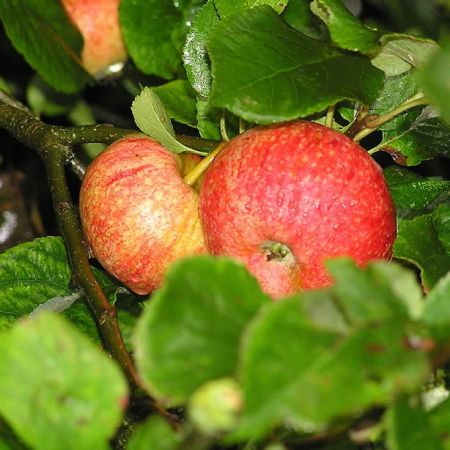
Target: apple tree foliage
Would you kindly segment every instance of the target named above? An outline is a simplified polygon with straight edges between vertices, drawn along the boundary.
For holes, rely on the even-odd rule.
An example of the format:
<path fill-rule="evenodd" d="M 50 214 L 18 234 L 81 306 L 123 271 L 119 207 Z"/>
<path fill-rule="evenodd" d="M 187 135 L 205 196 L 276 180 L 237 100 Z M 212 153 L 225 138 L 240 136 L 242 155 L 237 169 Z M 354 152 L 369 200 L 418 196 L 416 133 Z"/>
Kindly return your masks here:
<path fill-rule="evenodd" d="M 147 298 L 136 297 L 96 265 L 93 270 L 117 317 L 126 349 L 133 357 L 140 385 L 129 387 L 118 363 L 103 350 L 98 326 L 74 277 L 70 256 L 61 236 L 45 236 L 11 247 L 0 254 L 0 449 L 127 449 L 131 450 L 236 449 L 248 450 L 323 449 L 449 450 L 450 404 L 449 391 L 450 339 L 450 183 L 447 159 L 450 155 L 450 28 L 450 1 L 364 0 L 360 2 L 329 0 L 121 0 L 119 12 L 121 30 L 129 57 L 126 67 L 116 76 L 96 81 L 78 63 L 83 40 L 55 0 L 1 0 L 2 47 L 19 62 L 16 68 L 0 66 L 0 88 L 23 102 L 46 123 L 81 125 L 107 120 L 122 127 L 121 115 L 174 152 L 191 151 L 180 135 L 192 135 L 208 142 L 231 137 L 251 126 L 302 118 L 328 124 L 359 141 L 382 166 L 397 208 L 398 232 L 392 263 L 374 262 L 361 270 L 345 257 L 327 263 L 336 283 L 329 289 L 306 292 L 273 303 L 245 268 L 231 259 L 202 256 L 178 261 L 168 270 L 163 287 Z M 93 139 L 74 149 L 88 162 L 103 148 Z M 95 101 L 108 96 L 107 113 L 99 114 Z"/>

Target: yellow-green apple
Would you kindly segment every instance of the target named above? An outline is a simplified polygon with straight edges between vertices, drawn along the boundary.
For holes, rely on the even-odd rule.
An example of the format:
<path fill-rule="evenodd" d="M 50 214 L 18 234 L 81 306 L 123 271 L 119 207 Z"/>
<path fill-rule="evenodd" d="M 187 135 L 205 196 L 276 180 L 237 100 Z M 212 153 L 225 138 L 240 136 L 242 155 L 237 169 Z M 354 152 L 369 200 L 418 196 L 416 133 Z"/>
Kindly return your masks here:
<path fill-rule="evenodd" d="M 204 175 L 200 195 L 200 214 L 208 249 L 214 254 L 231 256 L 243 262 L 259 281 L 263 289 L 274 297 L 282 297 L 298 290 L 323 287 L 332 283 L 324 265 L 327 258 L 347 255 L 362 265 L 373 259 L 390 259 L 396 232 L 396 221 L 393 203 L 380 168 L 364 149 L 343 134 L 321 125 L 306 121 L 293 121 L 285 123 L 254 128 L 236 137 L 226 144 Z"/>
<path fill-rule="evenodd" d="M 122 63 L 126 60 L 127 54 L 122 38 L 119 22 L 119 15 L 118 11 L 120 0 L 61 0 L 64 8 L 67 14 L 71 20 L 79 30 L 83 38 L 84 42 L 81 57 L 83 67 L 92 75 L 97 77 L 103 75 L 108 72 L 108 69 L 117 63 Z"/>
<path fill-rule="evenodd" d="M 175 260 L 190 255 L 204 253 L 206 249 L 199 217 L 197 192 L 185 183 L 182 178 L 183 160 L 150 138 L 141 136 L 130 136 L 113 143 L 91 163 L 82 182 L 79 201 L 81 222 L 86 240 L 94 255 L 106 270 L 138 294 L 147 294 L 160 286 L 164 274 L 169 264 Z"/>

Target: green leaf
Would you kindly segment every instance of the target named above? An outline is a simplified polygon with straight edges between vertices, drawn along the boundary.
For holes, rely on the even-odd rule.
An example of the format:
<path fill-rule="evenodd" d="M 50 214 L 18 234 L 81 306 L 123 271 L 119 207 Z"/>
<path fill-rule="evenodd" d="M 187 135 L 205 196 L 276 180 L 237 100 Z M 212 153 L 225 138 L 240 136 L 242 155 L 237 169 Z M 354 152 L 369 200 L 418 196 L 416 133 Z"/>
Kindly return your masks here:
<path fill-rule="evenodd" d="M 404 211 L 423 211 L 434 201 L 441 195 L 450 191 L 450 181 L 441 179 L 434 179 L 426 178 L 410 170 L 393 165 L 388 167 L 384 171 L 384 175 L 387 182 L 397 210 L 404 214 Z"/>
<path fill-rule="evenodd" d="M 180 433 L 177 434 L 169 424 L 165 420 L 158 416 L 153 416 L 142 424 L 138 425 L 127 445 L 126 450 L 149 450 L 151 444 L 151 450 L 176 450 L 181 441 L 181 437 Z"/>
<path fill-rule="evenodd" d="M 372 66 L 366 58 L 341 52 L 327 44 L 313 39 L 288 26 L 271 8 L 266 6 L 253 8 L 244 15 L 226 18 L 216 25 L 208 47 L 212 63 L 213 85 L 211 104 L 228 109 L 235 114 L 251 122 L 268 123 L 292 119 L 321 111 L 329 105 L 345 99 L 357 100 L 365 104 L 372 104 L 383 85 L 384 79 L 383 73 Z"/>
<path fill-rule="evenodd" d="M 26 316 L 32 312 L 37 306 L 54 297 L 65 296 L 72 294 L 73 290 L 70 286 L 71 271 L 63 241 L 60 237 L 47 237 L 37 239 L 28 243 L 21 244 L 8 250 L 0 255 L 0 329 L 8 328 L 21 317 Z M 92 337 L 98 338 L 98 334 L 90 312 L 82 301 L 78 301 L 64 313 L 71 321 Z"/>
<path fill-rule="evenodd" d="M 383 87 L 383 88 L 375 102 L 370 109 L 370 114 L 383 115 L 393 110 L 408 100 L 417 93 L 417 88 L 414 77 L 412 76 L 411 72 L 407 72 L 401 75 L 387 78 Z M 404 122 L 404 114 L 389 121 L 380 128 L 382 130 L 397 130 Z M 419 115 L 418 112 L 412 121 Z"/>
<path fill-rule="evenodd" d="M 450 274 L 449 272 L 443 277 L 442 277 L 429 293 L 423 307 L 422 320 L 432 331 L 433 335 L 439 339 L 444 340 L 450 336 Z"/>
<path fill-rule="evenodd" d="M 229 16 L 241 14 L 246 14 L 248 9 L 259 6 L 266 5 L 272 7 L 277 13 L 281 13 L 289 2 L 289 0 L 214 0 L 214 4 L 219 14 L 222 19 Z"/>
<path fill-rule="evenodd" d="M 443 119 L 450 124 L 450 86 L 448 82 L 448 74 L 450 70 L 450 42 L 447 42 L 443 47 L 432 56 L 422 69 L 418 72 L 417 77 L 418 82 L 427 97 L 438 109 Z"/>
<path fill-rule="evenodd" d="M 429 425 L 426 413 L 417 407 L 413 407 L 409 405 L 406 399 L 402 399 L 387 411 L 385 418 L 387 438 L 387 446 L 388 450 L 409 450 L 413 449 L 430 450 L 445 450 L 437 436 Z"/>
<path fill-rule="evenodd" d="M 134 119 L 139 129 L 159 142 L 166 148 L 175 153 L 180 153 L 186 151 L 193 152 L 193 150 L 178 142 L 175 137 L 175 133 L 163 103 L 153 89 L 145 87 L 142 91 L 134 100 L 131 107 Z"/>
<path fill-rule="evenodd" d="M 201 137 L 205 139 L 210 139 L 219 141 L 222 140 L 220 129 L 220 121 L 223 115 L 223 110 L 209 106 L 208 100 L 206 100 L 200 97 L 197 101 L 197 126 Z"/>
<path fill-rule="evenodd" d="M 82 41 L 81 36 L 69 21 L 60 3 L 52 0 L 5 0 L 0 2 L 0 16 L 7 35 L 16 49 L 47 83 L 58 90 L 67 93 L 77 93 L 92 79 L 82 67 L 79 57 Z"/>
<path fill-rule="evenodd" d="M 10 330 L 2 333 L 0 340 L 0 413 L 8 422 L 20 438 L 34 449 L 50 450 L 71 449 L 107 449 L 109 440 L 119 424 L 126 404 L 127 388 L 123 375 L 111 359 L 79 332 L 58 316 L 46 313 L 32 321 L 23 321 Z"/>
<path fill-rule="evenodd" d="M 450 443 L 450 437 L 448 434 L 448 429 L 450 422 L 450 399 L 447 399 L 440 404 L 429 412 L 425 425 L 429 425 L 440 438 L 442 443 L 445 444 L 445 450 L 448 450 Z"/>
<path fill-rule="evenodd" d="M 205 98 L 209 96 L 211 85 L 211 74 L 209 60 L 207 56 L 207 51 L 206 44 L 213 27 L 218 23 L 219 19 L 213 0 L 209 0 L 207 4 L 203 6 L 193 20 L 192 25 L 186 37 L 186 41 L 183 50 L 183 61 L 187 77 L 193 88 L 198 94 Z"/>
<path fill-rule="evenodd" d="M 188 24 L 197 10 L 198 5 L 202 5 L 204 1 L 196 0 L 179 2 L 152 0 L 121 0 L 119 11 L 123 37 L 130 56 L 138 69 L 145 73 L 168 79 L 172 78 L 181 70 L 181 53 Z"/>
<path fill-rule="evenodd" d="M 404 321 L 407 317 L 407 306 L 411 300 L 413 306 L 421 302 L 421 293 L 410 272 L 398 265 L 390 265 L 385 262 L 374 262 L 370 264 L 363 270 L 359 269 L 352 260 L 344 258 L 327 261 L 327 267 L 335 281 L 331 291 L 337 296 L 339 304 L 345 311 L 345 316 L 350 323 L 355 326 L 360 326 L 396 318 Z M 414 306 L 410 310 L 416 310 L 418 306 Z M 401 287 L 396 289 L 395 283 Z"/>
<path fill-rule="evenodd" d="M 164 106 L 169 117 L 179 122 L 192 127 L 195 127 L 197 122 L 196 117 L 197 112 L 196 107 L 196 101 L 195 94 L 190 85 L 186 80 L 176 80 L 153 88 L 153 92 L 157 94 Z"/>
<path fill-rule="evenodd" d="M 9 328 L 19 319 L 27 316 L 50 299 L 69 296 L 74 293 L 74 289 L 71 285 L 71 269 L 63 240 L 59 237 L 47 237 L 35 239 L 31 242 L 20 244 L 0 254 L 0 330 Z M 83 297 L 61 313 L 94 341 L 98 341 L 99 337 L 97 328 L 91 313 L 87 307 Z M 119 287 L 115 284 L 101 271 L 94 268 L 95 274 L 110 301 L 114 301 Z M 123 309 L 118 311 L 121 327 L 126 336 L 134 325 L 133 314 Z M 128 347 L 130 339 L 126 339 Z"/>
<path fill-rule="evenodd" d="M 450 256 L 450 203 L 444 203 L 437 206 L 437 207 L 433 212 L 433 225 L 437 232 L 439 239 L 447 254 Z M 448 189 L 446 194 L 450 193 Z"/>
<path fill-rule="evenodd" d="M 267 5 L 273 8 L 276 12 L 280 14 L 284 9 L 289 2 L 289 0 L 245 0 L 246 6 L 249 8 L 257 7 L 258 6 Z"/>
<path fill-rule="evenodd" d="M 263 304 L 271 301 L 261 291 L 257 282 L 243 266 L 231 260 L 206 256 L 184 259 L 173 265 L 166 278 L 163 286 L 154 296 L 139 321 L 135 339 L 136 359 L 140 375 L 153 395 L 172 405 L 182 404 L 196 388 L 206 381 L 235 374 L 236 370 L 240 338 L 248 322 L 258 311 Z"/>
<path fill-rule="evenodd" d="M 450 217 L 450 213 L 448 212 L 443 216 L 436 213 L 428 214 L 416 217 L 411 220 L 399 220 L 398 227 L 398 234 L 397 239 L 394 245 L 394 257 L 406 260 L 414 264 L 420 268 L 423 285 L 427 289 L 431 289 L 437 282 L 442 277 L 450 270 L 450 257 L 446 250 L 448 243 L 444 246 L 438 233 L 439 224 Z"/>
<path fill-rule="evenodd" d="M 450 157 L 450 148 L 448 144 L 450 137 L 450 126 L 444 123 L 436 116 L 436 112 L 430 107 L 425 107 L 416 118 L 415 112 L 410 113 L 406 113 L 407 120 L 395 130 L 383 131 L 383 139 L 379 147 L 383 150 L 393 155 L 395 160 L 403 165 L 414 166 L 420 164 L 422 161 L 431 159 L 439 155 Z"/>
<path fill-rule="evenodd" d="M 341 0 L 313 0 L 310 5 L 312 12 L 322 19 L 326 24 L 330 32 L 332 41 L 338 46 L 345 49 L 368 54 L 372 53 L 377 49 L 380 36 L 380 32 L 372 28 L 367 27 L 344 6 Z"/>
<path fill-rule="evenodd" d="M 323 40 L 329 39 L 328 35 L 328 31 L 323 22 L 315 15 L 311 12 L 310 5 L 310 0 L 290 0 L 283 12 L 282 17 L 289 25 L 310 37 Z"/>
<path fill-rule="evenodd" d="M 407 338 L 406 323 L 397 318 L 365 328 L 357 327 L 350 333 L 344 336 L 318 328 L 308 320 L 303 311 L 302 300 L 298 297 L 269 305 L 255 318 L 248 331 L 244 345 L 240 372 L 244 391 L 244 409 L 241 423 L 233 436 L 234 439 L 257 438 L 269 432 L 274 427 L 284 422 L 297 430 L 310 433 L 328 427 L 339 417 L 354 416 L 374 404 L 380 405 L 388 402 L 399 392 L 407 392 L 417 389 L 429 372 L 425 355 L 404 346 Z M 381 292 L 379 301 L 385 301 Z"/>
<path fill-rule="evenodd" d="M 430 39 L 425 39 L 410 35 L 400 34 L 387 34 L 381 37 L 382 49 L 372 61 L 373 65 L 384 71 L 386 75 L 390 77 L 399 75 L 409 71 L 413 68 L 417 68 L 423 65 L 438 48 L 437 43 Z"/>
<path fill-rule="evenodd" d="M 74 95 L 68 95 L 54 90 L 38 76 L 35 76 L 29 84 L 28 84 L 26 93 L 27 99 L 27 105 L 38 115 L 56 116 L 65 114 L 72 108 L 78 97 Z"/>
<path fill-rule="evenodd" d="M 246 0 L 242 1 L 243 0 L 213 0 L 215 7 L 221 19 L 223 19 L 226 17 L 241 14 L 245 14 L 247 8 L 246 3 L 245 5 Z"/>

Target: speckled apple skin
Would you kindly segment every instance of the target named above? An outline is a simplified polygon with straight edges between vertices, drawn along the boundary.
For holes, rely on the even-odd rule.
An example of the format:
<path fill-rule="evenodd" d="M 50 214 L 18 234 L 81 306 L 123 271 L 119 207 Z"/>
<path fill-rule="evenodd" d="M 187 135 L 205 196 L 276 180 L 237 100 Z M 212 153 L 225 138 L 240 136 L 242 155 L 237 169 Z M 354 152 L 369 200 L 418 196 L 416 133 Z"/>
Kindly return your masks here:
<path fill-rule="evenodd" d="M 254 128 L 232 139 L 224 148 L 205 174 L 200 195 L 200 213 L 208 248 L 213 254 L 231 256 L 243 262 L 259 281 L 264 291 L 276 298 L 288 295 L 299 290 L 325 287 L 332 281 L 323 263 L 327 258 L 347 255 L 361 266 L 374 259 L 390 259 L 396 234 L 396 221 L 393 203 L 380 168 L 367 152 L 349 138 L 322 125 L 304 121 L 295 121 L 277 125 Z M 281 260 L 269 260 L 261 245 L 269 241 L 279 242 L 288 246 L 292 254 Z"/>
<path fill-rule="evenodd" d="M 92 162 L 87 171 L 82 183 L 79 202 L 81 222 L 86 240 L 95 256 L 105 269 L 138 294 L 147 294 L 160 286 L 168 266 L 175 260 L 189 255 L 202 253 L 206 251 L 198 210 L 198 194 L 183 181 L 180 172 L 179 158 L 152 139 L 144 137 L 128 137 L 113 143 Z"/>
<path fill-rule="evenodd" d="M 81 57 L 84 68 L 92 75 L 97 76 L 106 70 L 112 64 L 125 61 L 127 55 L 121 34 L 119 22 L 119 10 L 120 0 L 62 0 L 62 3 L 69 17 L 81 33 L 84 41 Z"/>

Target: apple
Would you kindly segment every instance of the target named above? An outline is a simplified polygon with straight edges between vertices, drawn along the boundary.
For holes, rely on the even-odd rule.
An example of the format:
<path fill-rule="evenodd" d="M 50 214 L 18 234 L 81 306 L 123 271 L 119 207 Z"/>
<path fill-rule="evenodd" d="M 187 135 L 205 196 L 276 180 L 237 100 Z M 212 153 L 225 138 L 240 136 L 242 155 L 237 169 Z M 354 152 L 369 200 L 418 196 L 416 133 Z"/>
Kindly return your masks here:
<path fill-rule="evenodd" d="M 106 270 L 138 294 L 148 294 L 160 286 L 164 274 L 169 264 L 175 260 L 190 255 L 204 253 L 206 249 L 198 211 L 198 193 L 183 181 L 183 160 L 190 164 L 195 157 L 182 158 L 172 153 L 153 139 L 139 135 L 124 138 L 112 144 L 89 165 L 81 185 L 79 202 L 81 223 L 86 240 L 94 255 Z"/>
<path fill-rule="evenodd" d="M 343 134 L 316 123 L 305 121 L 293 121 L 285 123 L 253 128 L 228 142 L 204 174 L 200 195 L 200 215 L 208 249 L 212 254 L 231 256 L 243 262 L 259 281 L 263 290 L 277 299 L 297 291 L 328 286 L 332 281 L 324 265 L 326 259 L 344 255 L 353 258 L 359 266 L 373 259 L 390 259 L 396 232 L 396 222 L 394 206 L 380 168 L 364 149 Z"/>
<path fill-rule="evenodd" d="M 119 22 L 119 8 L 120 0 L 62 0 L 62 4 L 67 14 L 71 20 L 79 30 L 83 38 L 84 42 L 81 57 L 83 67 L 92 75 L 96 77 L 100 77 L 108 73 L 109 69 L 118 62 L 121 68 L 128 55 L 127 54 L 122 38 Z"/>

